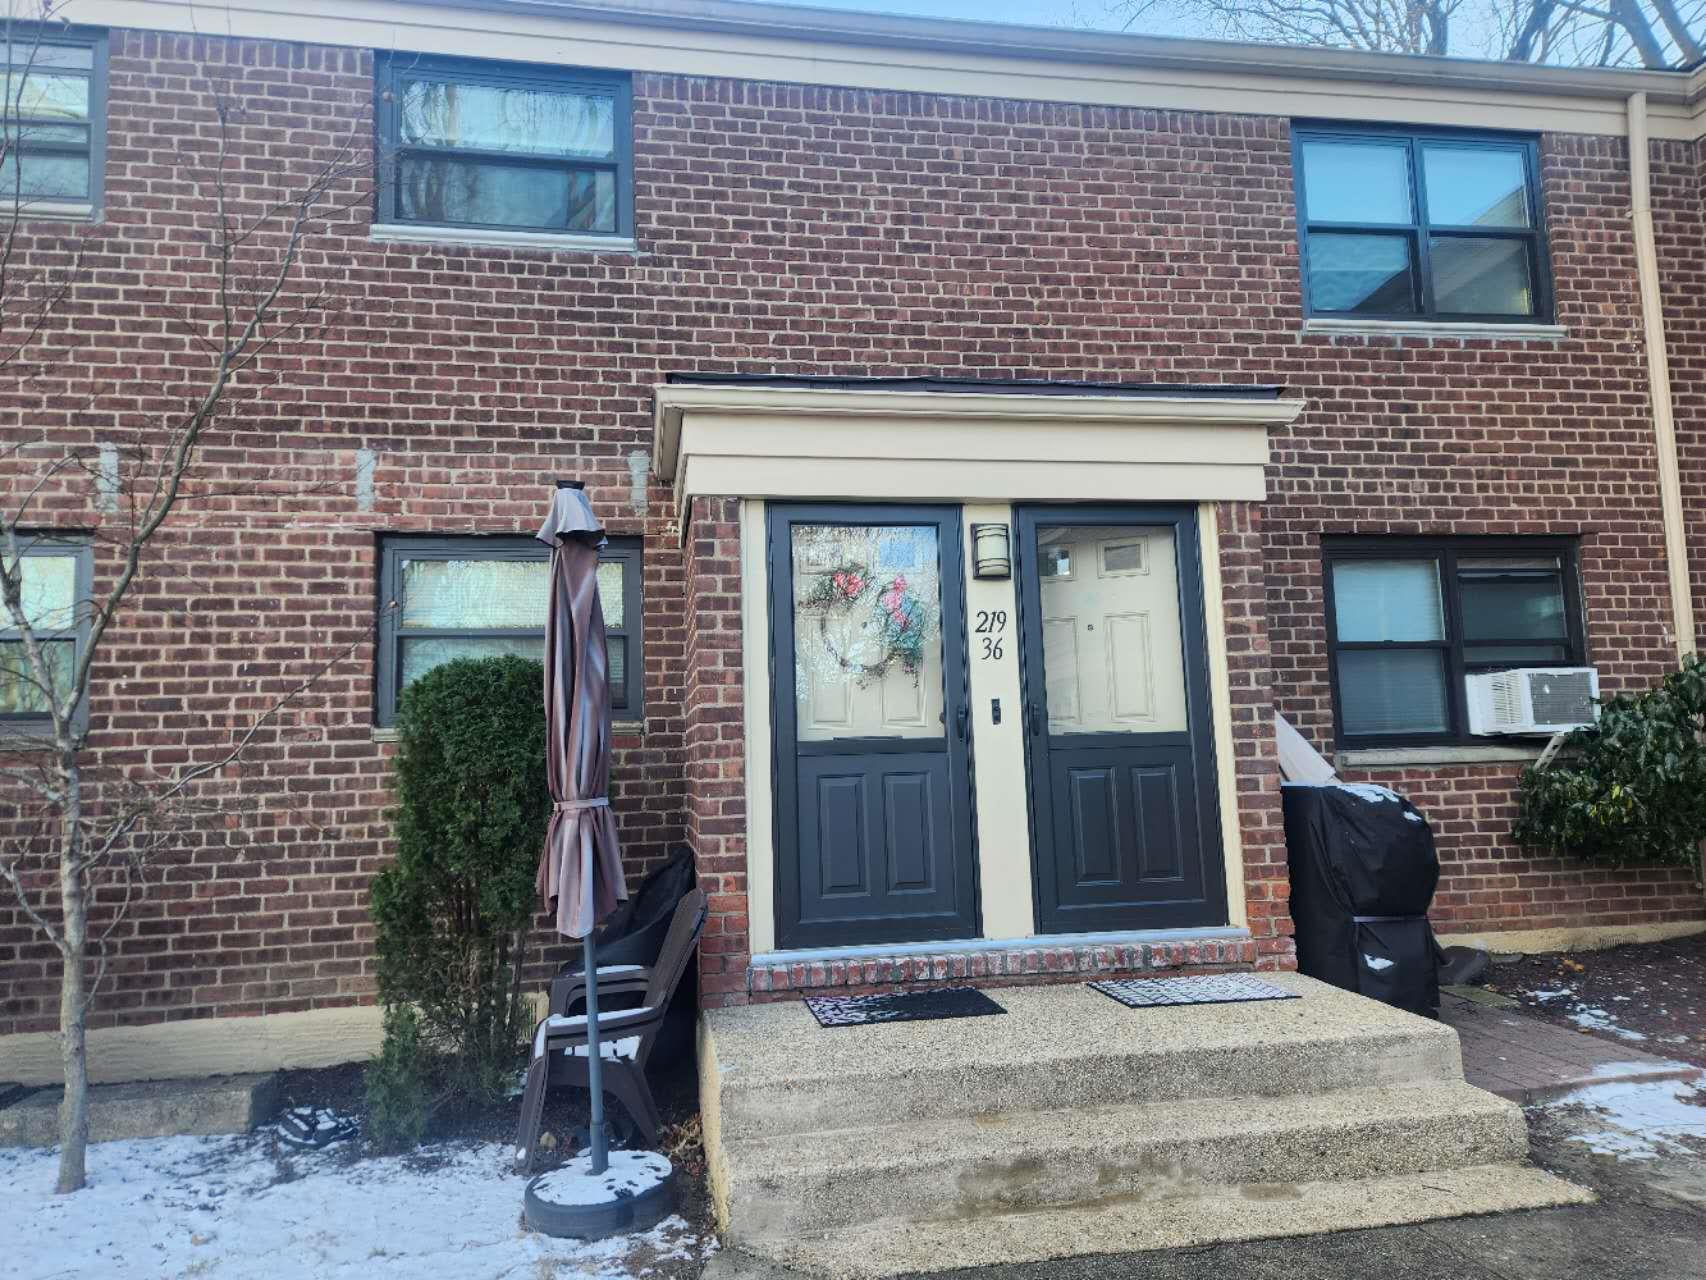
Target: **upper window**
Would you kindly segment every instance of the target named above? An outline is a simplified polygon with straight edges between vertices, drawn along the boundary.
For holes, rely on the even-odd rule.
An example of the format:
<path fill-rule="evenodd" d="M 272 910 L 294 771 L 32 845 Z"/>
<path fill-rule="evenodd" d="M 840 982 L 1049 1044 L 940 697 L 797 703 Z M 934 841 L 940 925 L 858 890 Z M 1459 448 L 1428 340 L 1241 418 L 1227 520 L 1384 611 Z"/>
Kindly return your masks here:
<path fill-rule="evenodd" d="M 391 55 L 380 61 L 376 118 L 382 155 L 379 221 L 571 234 L 626 236 L 632 235 L 632 175 L 630 153 L 630 83 L 627 77 L 549 68 Z"/>
<path fill-rule="evenodd" d="M 30 203 L 97 204 L 100 196 L 104 126 L 105 40 L 97 34 L 85 37 L 9 23 L 3 38 L 6 50 L 3 151 L 0 161 L 0 200 L 27 207 Z"/>
<path fill-rule="evenodd" d="M 424 538 L 401 536 L 383 540 L 378 674 L 378 719 L 381 726 L 394 723 L 398 693 L 409 683 L 436 666 L 456 658 L 513 654 L 542 659 L 549 587 L 549 548 L 532 537 Z M 600 552 L 597 580 L 608 640 L 612 709 L 620 720 L 640 716 L 644 666 L 641 651 L 641 551 L 637 542 L 614 540 Z"/>
<path fill-rule="evenodd" d="M 1539 197 L 1537 149 L 1531 140 L 1441 134 L 1300 129 L 1294 143 L 1307 302 L 1311 315 L 1398 320 L 1456 320 L 1514 323 L 1551 321 L 1551 299 Z"/>
<path fill-rule="evenodd" d="M 1467 673 L 1525 666 L 1576 666 L 1585 660 L 1573 545 L 1561 541 L 1350 539 L 1328 542 L 1324 561 L 1337 738 L 1342 745 L 1400 745 L 1474 740 L 1469 737 L 1464 677 Z"/>
<path fill-rule="evenodd" d="M 62 695 L 69 690 L 80 647 L 87 643 L 88 610 L 80 605 L 89 600 L 91 587 L 91 552 L 87 542 L 40 536 L 22 543 L 20 582 L 22 611 L 41 648 L 50 679 Z M 22 633 L 8 609 L 0 603 L 0 738 L 10 730 L 37 734 L 51 731 L 51 695 L 29 662 Z M 85 707 L 74 708 L 74 719 L 81 728 Z"/>

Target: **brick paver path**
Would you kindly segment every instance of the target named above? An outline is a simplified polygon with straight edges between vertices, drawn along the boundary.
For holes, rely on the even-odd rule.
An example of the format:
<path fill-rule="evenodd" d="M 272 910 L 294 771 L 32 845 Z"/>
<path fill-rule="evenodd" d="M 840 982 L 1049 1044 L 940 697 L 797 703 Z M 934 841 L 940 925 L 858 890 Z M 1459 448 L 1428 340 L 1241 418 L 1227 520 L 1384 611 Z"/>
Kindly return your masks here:
<path fill-rule="evenodd" d="M 1446 990 L 1441 997 L 1440 1019 L 1459 1031 L 1466 1079 L 1471 1084 L 1522 1103 L 1545 1100 L 1611 1078 L 1638 1080 L 1694 1079 L 1703 1075 L 1701 1069 L 1583 1033 L 1568 1030 L 1525 1014 L 1502 998 L 1478 991 L 1473 1000 Z"/>

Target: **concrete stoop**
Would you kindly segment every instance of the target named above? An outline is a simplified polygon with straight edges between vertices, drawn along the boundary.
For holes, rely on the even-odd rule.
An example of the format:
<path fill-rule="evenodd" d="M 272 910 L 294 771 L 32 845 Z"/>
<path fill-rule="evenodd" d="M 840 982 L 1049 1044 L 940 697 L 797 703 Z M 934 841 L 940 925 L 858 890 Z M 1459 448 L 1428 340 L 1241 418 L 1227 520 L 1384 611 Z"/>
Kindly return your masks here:
<path fill-rule="evenodd" d="M 1516 1105 L 1464 1083 L 1456 1032 L 1292 974 L 1272 979 L 1301 993 L 1296 1001 L 1130 1010 L 1082 986 L 999 990 L 1006 1016 L 822 1030 L 798 1003 L 709 1011 L 701 1027 L 702 1102 L 713 1199 L 728 1242 L 810 1274 L 870 1278 L 955 1267 L 1281 1236 L 1579 1202 L 1587 1193 L 1527 1165 L 1527 1128 Z"/>

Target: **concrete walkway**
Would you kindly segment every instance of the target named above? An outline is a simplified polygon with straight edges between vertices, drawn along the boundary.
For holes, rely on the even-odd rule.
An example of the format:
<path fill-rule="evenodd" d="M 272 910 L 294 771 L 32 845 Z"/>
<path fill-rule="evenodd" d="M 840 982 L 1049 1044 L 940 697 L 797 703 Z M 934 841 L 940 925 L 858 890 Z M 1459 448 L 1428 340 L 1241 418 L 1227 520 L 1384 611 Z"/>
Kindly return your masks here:
<path fill-rule="evenodd" d="M 1471 1084 L 1523 1104 L 1541 1102 L 1611 1078 L 1630 1081 L 1699 1079 L 1701 1068 L 1660 1057 L 1595 1036 L 1568 1030 L 1521 1012 L 1519 1003 L 1510 998 L 1479 988 L 1449 988 L 1442 992 L 1441 1020 L 1457 1029 L 1462 1047 L 1465 1080 Z"/>

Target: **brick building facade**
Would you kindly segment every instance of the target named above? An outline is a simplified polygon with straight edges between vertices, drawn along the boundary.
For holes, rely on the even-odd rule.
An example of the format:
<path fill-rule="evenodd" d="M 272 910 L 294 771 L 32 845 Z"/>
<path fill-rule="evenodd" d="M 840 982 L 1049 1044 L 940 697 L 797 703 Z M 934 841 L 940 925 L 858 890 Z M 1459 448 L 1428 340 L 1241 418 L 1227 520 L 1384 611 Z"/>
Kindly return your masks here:
<path fill-rule="evenodd" d="M 202 832 L 157 870 L 111 940 L 97 1027 L 364 1008 L 373 997 L 364 885 L 387 856 L 387 736 L 376 693 L 378 593 L 386 538 L 529 533 L 557 476 L 579 476 L 613 534 L 640 540 L 644 698 L 618 729 L 613 802 L 635 872 L 687 841 L 713 902 L 701 963 L 702 999 L 723 1004 L 800 989 L 967 975 L 997 980 L 1074 969 L 1292 964 L 1271 714 L 1277 708 L 1350 776 L 1399 788 L 1433 821 L 1445 870 L 1432 920 L 1443 935 L 1627 937 L 1702 927 L 1702 891 L 1683 870 L 1600 870 L 1515 849 L 1507 837 L 1523 744 L 1360 751 L 1335 740 L 1322 538 L 1555 538 L 1575 548 L 1586 659 L 1609 692 L 1646 686 L 1676 662 L 1621 92 L 1647 91 L 1662 125 L 1651 145 L 1654 217 L 1697 610 L 1706 610 L 1706 163 L 1700 75 L 1480 71 L 1467 83 L 1442 70 L 1409 101 L 1323 94 L 1307 74 L 1226 63 L 1245 89 L 1187 100 L 1154 42 L 1107 43 L 1128 68 L 1053 94 L 1022 91 L 1038 53 L 980 27 L 978 51 L 946 50 L 934 23 L 899 24 L 955 73 L 890 87 L 917 70 L 882 51 L 877 19 L 825 16 L 811 33 L 742 27 L 741 57 L 715 58 L 716 23 L 660 30 L 500 7 L 453 31 L 443 8 L 380 39 L 366 18 L 325 19 L 321 44 L 278 38 L 291 5 L 262 6 L 221 37 L 182 31 L 173 5 L 73 3 L 69 19 L 105 31 L 104 189 L 86 220 L 31 216 L 19 244 L 26 263 L 81 251 L 86 271 L 30 380 L 5 395 L 5 433 L 98 451 L 168 405 L 172 382 L 197 376 L 179 313 L 206 307 L 213 269 L 203 237 L 220 98 L 234 109 L 226 174 L 247 202 L 374 130 L 376 51 L 455 52 L 503 62 L 534 40 L 532 61 L 631 73 L 632 247 L 373 231 L 374 205 L 351 178 L 352 209 L 310 232 L 303 268 L 337 303 L 327 331 L 279 350 L 241 393 L 205 477 L 214 495 L 177 515 L 108 646 L 87 711 L 92 759 L 166 770 L 214 751 L 251 710 L 334 657 L 332 671 L 261 740 L 230 782 L 249 807 L 238 825 Z M 836 377 L 801 394 L 861 394 L 851 380 L 902 377 L 1097 384 L 1109 393 L 1270 389 L 1302 410 L 1268 428 L 1264 500 L 1180 491 L 1206 511 L 1211 672 L 1222 744 L 1219 816 L 1235 830 L 1227 915 L 1195 930 L 1096 938 L 979 926 L 984 944 L 804 955 L 779 945 L 754 825 L 756 716 L 751 565 L 760 498 L 875 499 L 826 468 L 811 494 L 696 489 L 693 470 L 659 478 L 659 388 L 682 375 Z M 1293 153 L 1298 118 L 1451 126 L 1473 115 L 1535 139 L 1553 313 L 1536 325 L 1328 324 L 1307 313 Z M 40 1035 L 56 1020 L 56 958 L 15 905 L 0 898 L 0 1034 Z M 47 486 L 41 527 L 79 534 L 110 520 L 98 479 L 78 471 Z M 804 39 L 849 52 L 845 70 L 798 74 Z M 9 496 L 32 481 L 29 450 L 0 464 Z M 972 738 L 994 741 L 974 675 Z M 1343 75 L 1377 79 L 1382 62 L 1345 56 Z M 651 32 L 618 60 L 611 32 Z M 971 489 L 907 498 L 989 500 Z M 96 540 L 94 582 L 114 569 Z"/>

